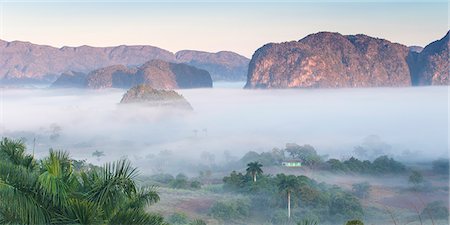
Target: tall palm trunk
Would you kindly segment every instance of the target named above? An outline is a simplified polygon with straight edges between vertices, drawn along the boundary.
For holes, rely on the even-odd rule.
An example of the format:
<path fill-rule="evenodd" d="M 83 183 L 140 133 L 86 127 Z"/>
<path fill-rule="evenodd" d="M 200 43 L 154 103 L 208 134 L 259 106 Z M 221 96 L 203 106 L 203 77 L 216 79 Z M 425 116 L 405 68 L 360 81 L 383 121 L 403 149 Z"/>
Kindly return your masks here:
<path fill-rule="evenodd" d="M 291 212 L 290 199 L 291 196 L 289 195 L 291 194 L 290 191 L 287 191 L 287 197 L 288 211 L 288 218 L 289 220 L 291 216 Z"/>
<path fill-rule="evenodd" d="M 252 173 L 253 177 L 253 182 L 256 182 L 256 173 Z"/>

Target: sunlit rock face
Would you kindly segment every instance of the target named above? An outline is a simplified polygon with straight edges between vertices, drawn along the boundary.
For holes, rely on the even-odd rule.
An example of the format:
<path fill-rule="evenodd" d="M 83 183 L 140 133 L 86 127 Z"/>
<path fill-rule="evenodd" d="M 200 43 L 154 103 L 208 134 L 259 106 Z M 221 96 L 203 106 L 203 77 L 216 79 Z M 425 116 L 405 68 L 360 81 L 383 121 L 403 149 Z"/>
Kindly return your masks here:
<path fill-rule="evenodd" d="M 96 69 L 113 65 L 139 65 L 153 59 L 159 59 L 167 61 L 175 61 L 173 53 L 153 46 L 127 46 L 123 45 L 114 47 L 94 47 L 88 46 L 55 48 L 50 46 L 33 44 L 28 42 L 24 42 L 18 41 L 8 42 L 0 40 L 0 79 L 5 80 L 10 80 L 15 79 L 19 80 L 27 78 L 38 80 L 42 80 L 49 76 L 54 77 L 58 77 L 59 75 L 68 71 L 76 71 L 86 73 Z"/>
<path fill-rule="evenodd" d="M 449 40 L 449 32 L 441 39 L 431 43 L 424 48 L 420 53 L 413 54 L 410 58 L 411 69 L 412 73 L 411 72 L 412 81 L 414 85 L 448 85 L 449 83 Z"/>
<path fill-rule="evenodd" d="M 266 44 L 255 52 L 250 62 L 247 80 L 246 88 L 329 88 L 352 87 L 386 87 L 411 86 L 411 78 L 407 58 L 410 51 L 406 46 L 385 40 L 362 35 L 342 35 L 338 33 L 322 32 L 312 34 L 298 41 Z"/>
<path fill-rule="evenodd" d="M 87 75 L 82 73 L 72 74 L 63 74 L 54 82 L 53 87 L 83 87 L 92 89 L 111 88 L 129 88 L 141 84 L 146 84 L 156 89 L 200 88 L 207 88 L 212 87 L 212 82 L 210 74 L 207 71 L 184 64 L 173 63 L 160 60 L 151 60 L 138 67 L 127 67 L 123 65 L 119 65 L 111 66 L 92 71 Z"/>
<path fill-rule="evenodd" d="M 209 71 L 213 75 L 213 79 L 224 80 L 245 80 L 247 72 L 248 63 L 249 59 L 233 52 L 223 51 L 214 53 L 186 50 L 180 51 L 175 54 L 171 52 L 157 47 L 146 45 L 139 45 L 131 46 L 123 45 L 111 47 L 93 47 L 89 46 L 69 47 L 56 48 L 51 46 L 34 44 L 29 42 L 15 41 L 11 42 L 0 40 L 0 81 L 4 83 L 9 83 L 14 82 L 19 84 L 26 82 L 33 83 L 37 82 L 50 83 L 56 80 L 62 74 L 71 72 L 68 71 L 75 71 L 86 74 L 97 69 L 118 65 L 123 65 L 128 67 L 141 65 L 148 61 L 155 59 L 177 63 L 185 63 L 192 66 Z"/>
<path fill-rule="evenodd" d="M 158 90 L 149 85 L 138 85 L 128 90 L 123 96 L 120 102 L 121 105 L 140 105 L 152 107 L 169 108 L 173 108 L 187 110 L 194 110 L 190 104 L 183 96 L 172 90 Z"/>

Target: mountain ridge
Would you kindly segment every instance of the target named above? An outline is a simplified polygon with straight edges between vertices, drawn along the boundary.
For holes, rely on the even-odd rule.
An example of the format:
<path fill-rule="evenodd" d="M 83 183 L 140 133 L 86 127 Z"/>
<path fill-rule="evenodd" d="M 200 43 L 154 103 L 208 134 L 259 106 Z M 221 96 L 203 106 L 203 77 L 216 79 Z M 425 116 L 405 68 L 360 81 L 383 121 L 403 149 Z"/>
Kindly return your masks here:
<path fill-rule="evenodd" d="M 352 87 L 393 87 L 419 85 L 428 85 L 427 81 L 416 82 L 413 73 L 428 80 L 431 75 L 426 76 L 420 70 L 423 60 L 421 56 L 426 55 L 430 47 L 426 47 L 419 53 L 402 44 L 391 42 L 385 39 L 373 37 L 364 34 L 348 35 L 343 35 L 337 32 L 318 32 L 307 36 L 297 41 L 293 41 L 277 43 L 267 43 L 255 51 L 250 62 L 245 88 L 329 88 Z M 445 65 L 440 67 L 439 74 L 437 79 L 442 80 L 441 84 L 448 84 L 448 70 L 444 72 Z M 448 54 L 439 58 L 441 64 L 448 63 Z M 429 66 L 431 70 L 439 66 Z"/>
<path fill-rule="evenodd" d="M 65 88 L 69 87 L 94 89 L 111 88 L 131 88 L 137 85 L 148 85 L 155 89 L 167 89 L 190 88 L 208 88 L 212 87 L 212 80 L 208 71 L 201 69 L 182 63 L 176 63 L 153 59 L 139 66 L 134 67 L 130 67 L 123 65 L 114 65 L 94 70 L 86 74 L 77 72 L 64 73 L 50 86 L 53 88 Z"/>
<path fill-rule="evenodd" d="M 177 60 L 176 54 L 164 49 L 150 45 L 122 45 L 106 47 L 95 47 L 87 45 L 77 46 L 79 47 L 64 46 L 59 48 L 48 45 L 39 45 L 24 41 L 10 41 L 0 40 L 0 76 L 0 80 L 6 83 L 15 81 L 19 83 L 25 80 L 32 82 L 38 82 L 49 83 L 54 81 L 62 74 L 71 71 L 75 71 L 85 73 L 101 68 L 113 65 L 137 66 L 153 59 L 157 59 L 177 63 L 183 62 L 192 66 L 189 59 L 182 60 Z M 229 51 L 220 51 L 216 53 L 197 51 L 191 51 L 192 58 L 198 58 L 197 54 L 206 55 L 212 60 L 202 63 L 195 63 L 195 66 L 201 69 L 205 69 L 214 70 L 214 79 L 225 80 L 245 80 L 247 72 L 247 66 L 249 59 L 236 53 L 231 54 L 230 62 L 226 62 L 214 60 L 216 54 L 219 55 Z M 189 52 L 192 50 L 181 50 L 185 52 Z M 248 60 L 243 62 L 242 58 Z"/>

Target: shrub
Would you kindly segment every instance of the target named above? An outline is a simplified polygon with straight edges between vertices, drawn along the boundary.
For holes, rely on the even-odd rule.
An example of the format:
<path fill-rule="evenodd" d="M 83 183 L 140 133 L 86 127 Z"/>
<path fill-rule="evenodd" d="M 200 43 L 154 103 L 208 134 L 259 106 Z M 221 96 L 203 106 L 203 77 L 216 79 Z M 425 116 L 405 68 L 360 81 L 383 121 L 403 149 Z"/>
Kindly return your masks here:
<path fill-rule="evenodd" d="M 412 171 L 411 175 L 409 176 L 408 181 L 414 185 L 418 185 L 424 182 L 424 180 L 423 176 L 420 172 L 416 171 Z"/>
<path fill-rule="evenodd" d="M 210 210 L 209 214 L 213 217 L 217 219 L 225 221 L 229 221 L 233 219 L 236 219 L 246 217 L 249 215 L 250 208 L 250 204 L 248 199 L 236 199 L 238 200 L 222 201 L 218 201 L 214 203 Z"/>
<path fill-rule="evenodd" d="M 187 176 L 186 176 L 183 174 L 178 174 L 175 179 L 170 182 L 170 187 L 173 188 L 183 189 L 188 187 L 188 183 Z"/>
<path fill-rule="evenodd" d="M 195 189 L 200 189 L 202 184 L 198 181 L 192 181 L 190 184 L 190 188 Z"/>
<path fill-rule="evenodd" d="M 363 210 L 361 205 L 359 201 L 353 196 L 349 194 L 343 193 L 339 193 L 332 199 L 330 207 L 330 214 L 333 215 L 341 214 L 342 215 L 344 219 L 359 218 L 363 217 Z"/>
<path fill-rule="evenodd" d="M 197 219 L 193 220 L 193 221 L 188 224 L 190 225 L 206 225 L 208 224 L 204 221 L 200 219 Z"/>
<path fill-rule="evenodd" d="M 449 211 L 447 207 L 445 207 L 441 201 L 437 201 L 427 204 L 427 205 L 423 210 L 421 214 L 421 215 L 424 218 L 435 219 L 448 219 L 449 217 Z"/>
<path fill-rule="evenodd" d="M 377 173 L 398 173 L 405 172 L 406 170 L 405 166 L 401 163 L 397 161 L 396 162 L 393 158 L 389 158 L 388 156 L 381 156 L 377 158 L 372 162 L 372 170 Z"/>
<path fill-rule="evenodd" d="M 434 160 L 432 163 L 432 168 L 433 172 L 437 173 L 438 174 L 449 174 L 449 160 L 447 159 L 437 159 L 439 160 Z"/>
<path fill-rule="evenodd" d="M 318 225 L 318 222 L 314 220 L 311 220 L 305 219 L 297 223 L 297 225 Z"/>
<path fill-rule="evenodd" d="M 151 176 L 150 179 L 157 182 L 165 184 L 169 184 L 173 179 L 174 181 L 174 177 L 170 174 L 166 174 L 160 173 L 162 174 L 156 174 Z"/>
<path fill-rule="evenodd" d="M 270 223 L 275 224 L 283 224 L 287 222 L 287 214 L 286 210 L 274 210 L 271 215 L 270 218 Z"/>
<path fill-rule="evenodd" d="M 369 194 L 371 186 L 368 182 L 364 182 L 362 183 L 357 183 L 352 185 L 352 188 L 353 192 L 357 197 L 362 198 L 367 198 Z"/>
<path fill-rule="evenodd" d="M 189 220 L 186 214 L 177 212 L 169 216 L 168 220 L 171 224 L 178 225 L 184 225 L 189 223 Z"/>
<path fill-rule="evenodd" d="M 351 221 L 347 221 L 346 225 L 364 225 L 364 223 L 362 221 L 358 220 L 349 220 Z"/>

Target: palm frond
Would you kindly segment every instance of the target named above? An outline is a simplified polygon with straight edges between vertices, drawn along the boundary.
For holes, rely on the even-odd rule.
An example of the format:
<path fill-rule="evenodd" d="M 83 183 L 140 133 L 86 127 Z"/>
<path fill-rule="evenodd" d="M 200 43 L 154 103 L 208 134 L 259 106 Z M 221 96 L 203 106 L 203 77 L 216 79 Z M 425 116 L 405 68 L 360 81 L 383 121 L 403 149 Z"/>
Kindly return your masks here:
<path fill-rule="evenodd" d="M 50 149 L 49 157 L 42 161 L 43 166 L 42 170 L 42 174 L 40 174 L 38 179 L 40 188 L 43 196 L 51 200 L 51 203 L 55 206 L 62 208 L 66 206 L 68 197 L 69 189 L 69 182 L 74 182 L 72 174 L 71 164 L 67 153 L 59 151 L 54 151 Z"/>
<path fill-rule="evenodd" d="M 3 160 L 8 161 L 16 165 L 20 165 L 30 169 L 33 169 L 35 165 L 34 158 L 30 155 L 26 154 L 25 151 L 26 148 L 24 143 L 20 140 L 12 140 L 7 138 L 3 138 L 0 142 L 0 160 Z"/>
<path fill-rule="evenodd" d="M 136 184 L 134 179 L 137 175 L 137 170 L 131 166 L 130 162 L 126 160 L 121 160 L 116 162 L 107 164 L 102 168 L 101 173 L 97 182 L 93 184 L 93 189 L 89 193 L 88 198 L 95 202 L 99 205 L 103 205 L 111 203 L 113 199 L 122 194 L 129 196 L 136 192 Z"/>
<path fill-rule="evenodd" d="M 129 224 L 138 225 L 168 225 L 164 221 L 163 217 L 161 215 L 155 214 L 146 213 L 145 211 L 141 210 L 131 209 L 120 211 L 112 217 L 108 224 L 115 225 L 131 225 Z"/>
<path fill-rule="evenodd" d="M 157 202 L 161 199 L 160 198 L 154 187 L 150 187 L 146 188 L 143 188 L 139 189 L 136 193 L 132 195 L 128 204 L 127 203 L 127 208 L 139 209 L 143 209 L 146 205 L 149 205 Z"/>
<path fill-rule="evenodd" d="M 91 202 L 84 200 L 75 199 L 71 199 L 69 202 L 69 206 L 67 212 L 67 217 L 72 219 L 74 221 L 70 223 L 85 224 L 103 224 L 102 215 L 103 213 L 101 209 L 96 206 L 93 202 Z"/>
<path fill-rule="evenodd" d="M 20 224 L 47 224 L 49 221 L 49 217 L 48 213 L 34 197 L 31 193 L 24 192 L 0 180 L 0 207 L 4 213 L 6 212 L 10 214 L 8 217 L 2 216 L 2 223 L 16 223 L 20 220 Z"/>

